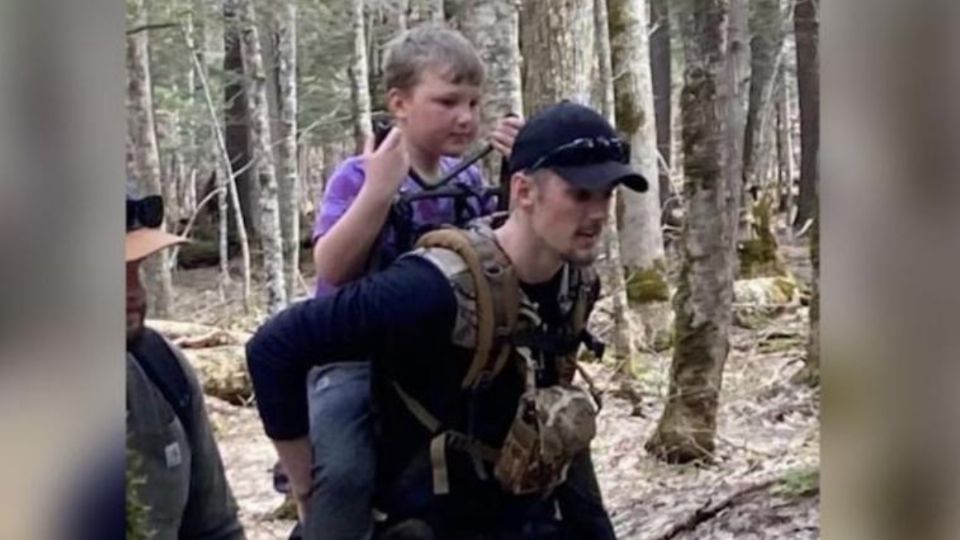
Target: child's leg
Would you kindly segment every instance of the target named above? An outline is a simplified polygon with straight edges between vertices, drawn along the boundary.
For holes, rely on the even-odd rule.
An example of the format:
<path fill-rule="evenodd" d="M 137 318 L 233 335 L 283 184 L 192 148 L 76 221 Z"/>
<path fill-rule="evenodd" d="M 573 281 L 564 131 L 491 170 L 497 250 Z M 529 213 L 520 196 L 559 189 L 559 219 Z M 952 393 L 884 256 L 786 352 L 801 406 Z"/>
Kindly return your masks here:
<path fill-rule="evenodd" d="M 331 365 L 312 372 L 308 389 L 310 408 L 310 434 L 314 458 L 312 474 L 313 490 L 308 507 L 303 537 L 307 539 L 340 540 L 366 540 L 372 535 L 372 521 L 371 517 L 375 467 L 374 430 L 370 399 L 370 366 L 368 361 Z"/>

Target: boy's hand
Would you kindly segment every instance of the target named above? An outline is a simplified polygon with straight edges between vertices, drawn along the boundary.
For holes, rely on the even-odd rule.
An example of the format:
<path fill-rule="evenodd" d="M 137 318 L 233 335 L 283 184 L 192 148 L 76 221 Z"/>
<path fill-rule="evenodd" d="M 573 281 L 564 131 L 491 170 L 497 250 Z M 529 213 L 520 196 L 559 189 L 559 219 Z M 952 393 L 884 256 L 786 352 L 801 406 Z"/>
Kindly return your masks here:
<path fill-rule="evenodd" d="M 365 152 L 365 164 L 367 181 L 365 184 L 378 190 L 381 194 L 392 197 L 399 189 L 409 172 L 410 162 L 404 141 L 403 131 L 393 126 L 379 147 L 371 152 Z"/>
<path fill-rule="evenodd" d="M 509 158 L 515 140 L 518 132 L 525 123 L 523 119 L 517 116 L 507 116 L 500 119 L 495 126 L 490 135 L 490 141 L 494 148 L 505 157 Z"/>

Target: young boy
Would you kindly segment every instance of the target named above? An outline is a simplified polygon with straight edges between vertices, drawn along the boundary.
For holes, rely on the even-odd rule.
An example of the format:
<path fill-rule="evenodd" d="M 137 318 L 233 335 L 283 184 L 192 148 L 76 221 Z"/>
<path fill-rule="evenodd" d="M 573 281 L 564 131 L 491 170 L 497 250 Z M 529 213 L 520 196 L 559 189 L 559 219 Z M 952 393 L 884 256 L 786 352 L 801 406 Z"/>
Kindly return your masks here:
<path fill-rule="evenodd" d="M 479 105 L 485 70 L 475 50 L 460 33 L 440 27 L 423 25 L 400 36 L 389 44 L 384 61 L 388 108 L 396 124 L 376 150 L 345 160 L 330 178 L 314 228 L 314 261 L 318 276 L 317 296 L 324 296 L 352 280 L 382 268 L 411 247 L 406 233 L 455 222 L 455 201 L 450 198 L 429 198 L 413 201 L 403 224 L 389 218 L 396 195 L 427 191 L 453 168 L 478 135 Z M 307 538 L 357 539 L 370 537 L 375 461 L 372 412 L 370 406 L 370 368 L 366 357 L 351 357 L 313 371 L 308 380 L 310 411 L 310 440 L 298 432 L 274 441 L 295 495 Z M 515 136 L 523 122 L 518 118 L 505 118 L 490 132 L 490 143 L 507 158 Z M 450 181 L 476 191 L 484 187 L 479 170 L 474 165 Z M 477 199 L 467 201 L 475 215 L 488 214 L 493 208 Z"/>

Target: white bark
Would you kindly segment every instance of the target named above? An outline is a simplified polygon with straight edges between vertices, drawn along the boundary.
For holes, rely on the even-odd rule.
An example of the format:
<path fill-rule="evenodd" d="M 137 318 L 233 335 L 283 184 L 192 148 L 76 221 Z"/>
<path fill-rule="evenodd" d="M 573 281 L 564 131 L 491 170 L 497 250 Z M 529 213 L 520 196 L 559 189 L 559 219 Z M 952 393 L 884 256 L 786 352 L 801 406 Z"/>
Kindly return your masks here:
<path fill-rule="evenodd" d="M 651 71 L 650 67 L 645 4 L 644 0 L 610 0 L 611 45 L 618 126 L 629 138 L 632 152 L 631 163 L 648 181 L 648 190 L 642 194 L 627 190 L 623 194 L 623 208 L 620 229 L 624 262 L 629 272 L 651 269 L 664 258 L 663 240 L 660 225 L 660 207 L 658 181 L 657 144 Z"/>
<path fill-rule="evenodd" d="M 243 279 L 243 289 L 242 298 L 244 310 L 248 312 L 251 286 L 251 270 L 249 244 L 237 186 L 237 178 L 244 170 L 234 171 L 226 144 L 225 133 L 221 128 L 217 111 L 212 98 L 210 86 L 200 56 L 193 50 L 192 58 L 199 76 L 214 136 L 219 150 L 218 154 L 221 165 L 217 169 L 219 228 L 220 269 L 221 273 L 220 285 L 221 297 L 225 297 L 225 290 L 230 281 L 227 244 L 228 212 L 227 200 L 229 195 L 229 202 L 236 218 L 236 229 L 241 251 Z"/>
<path fill-rule="evenodd" d="M 354 127 L 354 141 L 358 152 L 362 149 L 365 141 L 372 136 L 371 99 L 368 75 L 367 41 L 365 31 L 364 0 L 352 0 L 353 16 L 352 20 L 353 32 L 353 63 L 349 69 Z"/>
<path fill-rule="evenodd" d="M 658 154 L 652 77 L 649 50 L 645 0 L 609 0 L 610 33 L 617 125 L 629 140 L 631 147 L 631 164 L 647 179 L 648 191 L 641 193 L 623 189 L 620 201 L 619 226 L 622 260 L 626 274 L 627 296 L 631 305 L 640 308 L 643 324 L 643 341 L 651 346 L 667 341 L 672 323 L 668 301 L 670 293 L 665 274 L 665 259 L 661 222 L 658 169 Z"/>
<path fill-rule="evenodd" d="M 619 373 L 634 375 L 636 350 L 633 340 L 633 332 L 628 314 L 629 308 L 623 271 L 620 235 L 617 228 L 617 207 L 623 190 L 617 190 L 611 203 L 609 221 L 604 234 L 604 249 L 605 259 L 601 269 L 604 280 L 604 290 L 609 292 L 612 298 L 613 324 L 613 349 L 614 361 Z M 601 112 L 612 125 L 616 125 L 610 44 L 609 39 L 606 0 L 594 0 L 595 38 L 598 74 L 595 93 L 599 101 Z"/>
<path fill-rule="evenodd" d="M 148 31 L 141 31 L 127 36 L 126 50 L 127 72 L 127 119 L 129 152 L 131 157 L 132 174 L 142 195 L 163 193 L 160 166 L 160 159 L 155 128 L 149 59 Z M 145 279 L 151 312 L 159 316 L 168 316 L 172 314 L 173 289 L 169 263 L 169 255 L 165 250 L 143 261 Z M 148 23 L 143 0 L 131 0 L 128 4 L 132 17 L 132 26 L 140 26 Z"/>
<path fill-rule="evenodd" d="M 687 215 L 682 242 L 684 257 L 679 288 L 674 301 L 677 314 L 677 341 L 673 360 L 668 401 L 653 438 L 646 445 L 647 449 L 663 459 L 683 462 L 712 456 L 723 370 L 729 347 L 733 282 L 736 265 L 735 239 L 741 179 L 744 111 L 741 105 L 746 49 L 744 0 L 712 0 L 687 15 L 684 27 L 686 64 L 682 108 L 685 156 Z"/>
<path fill-rule="evenodd" d="M 594 52 L 593 5 L 593 0 L 546 0 L 523 3 L 520 18 L 521 45 L 524 64 L 523 77 L 523 97 L 525 112 L 528 117 L 542 107 L 566 99 L 580 104 L 597 106 L 592 103 Z"/>
<path fill-rule="evenodd" d="M 523 114 L 523 97 L 521 83 L 521 60 L 519 46 L 519 13 L 516 2 L 509 0 L 479 0 L 465 3 L 456 14 L 454 24 L 475 47 L 486 68 L 486 76 L 481 125 L 488 130 L 501 117 L 508 113 Z M 499 153 L 492 153 L 483 161 L 487 179 L 492 179 L 495 171 L 499 171 L 500 157 Z"/>
<path fill-rule="evenodd" d="M 272 314 L 281 310 L 287 303 L 284 281 L 282 236 L 280 226 L 277 178 L 274 163 L 270 130 L 265 76 L 253 0 L 239 0 L 238 5 L 240 18 L 241 44 L 246 84 L 251 145 L 255 162 L 255 177 L 259 180 L 260 194 L 260 241 L 263 257 L 267 296 L 267 311 Z"/>
<path fill-rule="evenodd" d="M 280 132 L 281 136 L 278 169 L 282 196 L 281 205 L 285 277 L 288 299 L 294 298 L 299 280 L 300 184 L 298 172 L 297 147 L 297 97 L 296 74 L 297 57 L 296 44 L 297 7 L 294 0 L 287 0 L 278 24 L 278 45 L 280 108 Z"/>

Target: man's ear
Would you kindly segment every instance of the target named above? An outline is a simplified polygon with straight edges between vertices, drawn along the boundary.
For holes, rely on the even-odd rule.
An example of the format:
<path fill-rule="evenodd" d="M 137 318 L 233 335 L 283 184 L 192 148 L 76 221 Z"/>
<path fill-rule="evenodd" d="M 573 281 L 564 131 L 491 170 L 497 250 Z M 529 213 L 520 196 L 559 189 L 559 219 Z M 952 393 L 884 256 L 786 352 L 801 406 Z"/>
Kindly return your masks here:
<path fill-rule="evenodd" d="M 536 193 L 537 187 L 533 177 L 523 172 L 515 172 L 511 178 L 511 206 L 519 208 L 529 208 L 533 203 Z"/>

